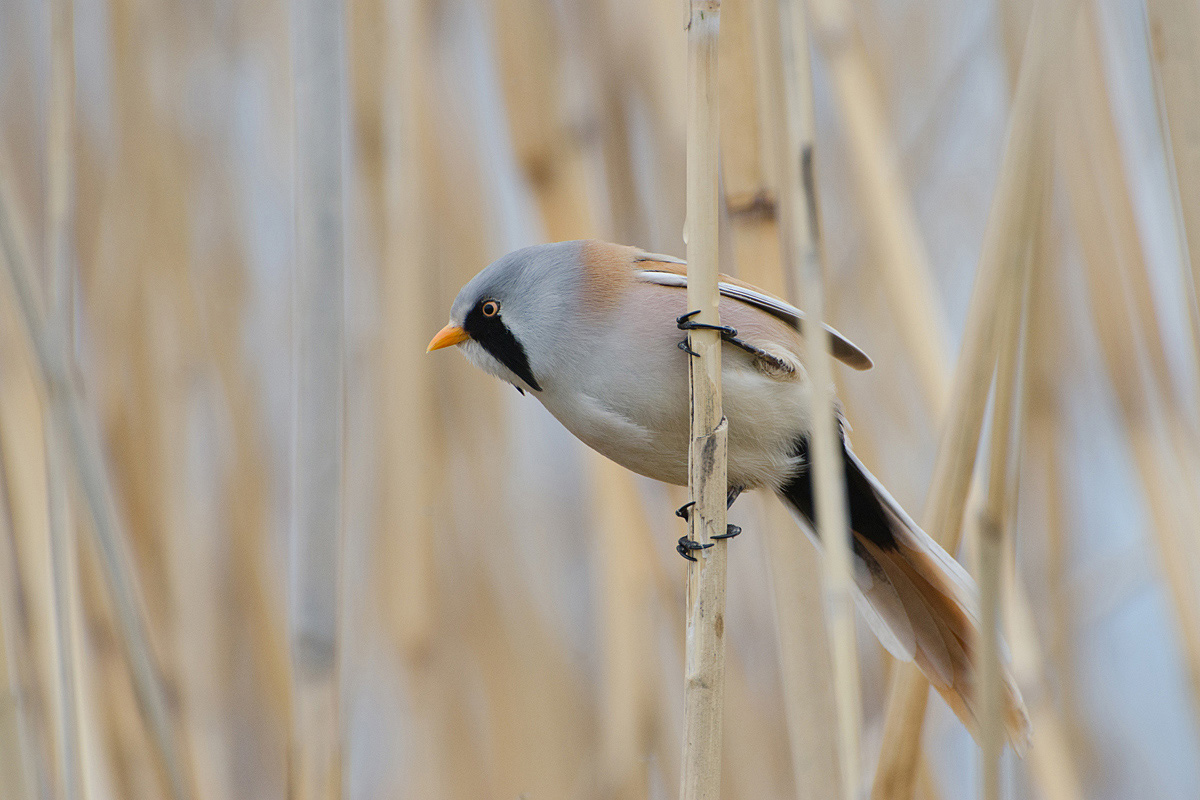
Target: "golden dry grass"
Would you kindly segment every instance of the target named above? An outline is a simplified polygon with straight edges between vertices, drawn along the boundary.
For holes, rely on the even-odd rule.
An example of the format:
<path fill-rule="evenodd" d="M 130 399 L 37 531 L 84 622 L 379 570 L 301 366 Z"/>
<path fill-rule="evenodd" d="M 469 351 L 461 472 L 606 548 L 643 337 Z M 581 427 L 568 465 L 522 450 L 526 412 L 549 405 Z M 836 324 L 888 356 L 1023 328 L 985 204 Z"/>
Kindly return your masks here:
<path fill-rule="evenodd" d="M 318 797 L 655 799 L 674 795 L 683 770 L 686 570 L 673 550 L 683 492 L 639 479 L 583 449 L 537 407 L 450 354 L 423 354 L 459 287 L 490 260 L 524 243 L 594 236 L 684 254 L 688 15 L 676 1 L 366 0 L 343 7 L 262 0 L 229 5 L 0 0 L 0 779 L 3 798 Z M 873 782 L 873 797 L 1188 797 L 1200 780 L 1200 472 L 1197 128 L 1195 10 L 1174 0 L 1138 4 L 1020 3 L 972 10 L 930 0 L 903 6 L 725 0 L 719 42 L 719 251 L 711 265 L 803 302 L 801 212 L 789 20 L 810 15 L 824 317 L 873 354 L 875 371 L 835 375 L 858 453 L 932 533 L 955 547 L 962 532 L 984 566 L 988 619 L 999 615 L 1035 729 L 1028 758 L 973 760 L 971 740 L 919 677 L 858 636 L 860 679 L 843 681 L 840 715 L 814 551 L 772 498 L 744 497 L 730 514 L 747 532 L 729 545 L 720 782 L 699 795 L 743 799 L 825 796 Z M 849 702 L 862 704 L 861 741 L 834 735 Z M 305 9 L 342 20 L 313 19 L 321 41 L 302 36 Z M 862 765 L 843 782 L 838 759 Z"/>

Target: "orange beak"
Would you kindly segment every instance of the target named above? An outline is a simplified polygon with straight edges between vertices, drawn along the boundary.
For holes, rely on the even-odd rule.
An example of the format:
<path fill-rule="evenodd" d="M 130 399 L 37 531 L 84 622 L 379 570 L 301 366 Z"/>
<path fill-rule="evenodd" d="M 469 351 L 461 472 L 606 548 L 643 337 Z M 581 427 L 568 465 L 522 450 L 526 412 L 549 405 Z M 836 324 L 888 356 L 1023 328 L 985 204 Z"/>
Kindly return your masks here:
<path fill-rule="evenodd" d="M 460 327 L 452 324 L 448 324 L 433 337 L 427 348 L 427 353 L 440 349 L 459 344 L 469 338 L 468 334 Z"/>

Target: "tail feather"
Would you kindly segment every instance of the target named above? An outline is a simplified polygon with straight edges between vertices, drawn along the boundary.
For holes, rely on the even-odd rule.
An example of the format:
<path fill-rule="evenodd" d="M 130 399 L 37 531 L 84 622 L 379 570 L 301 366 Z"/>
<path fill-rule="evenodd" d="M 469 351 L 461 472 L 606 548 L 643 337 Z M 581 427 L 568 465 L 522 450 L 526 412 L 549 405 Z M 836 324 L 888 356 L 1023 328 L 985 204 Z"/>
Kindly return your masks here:
<path fill-rule="evenodd" d="M 978 711 L 974 688 L 978 667 L 975 650 L 979 627 L 974 583 L 964 569 L 914 523 L 880 483 L 870 474 L 846 444 L 844 448 L 847 490 L 860 610 L 885 647 L 899 660 L 915 662 L 963 723 L 975 734 Z M 1029 720 L 1019 691 L 1010 673 L 1005 668 L 1006 728 L 1015 750 L 1023 752 L 1029 740 Z M 807 469 L 779 489 L 780 496 L 793 508 L 811 536 L 814 513 L 811 481 Z M 801 456 L 807 455 L 804 442 L 796 448 Z"/>

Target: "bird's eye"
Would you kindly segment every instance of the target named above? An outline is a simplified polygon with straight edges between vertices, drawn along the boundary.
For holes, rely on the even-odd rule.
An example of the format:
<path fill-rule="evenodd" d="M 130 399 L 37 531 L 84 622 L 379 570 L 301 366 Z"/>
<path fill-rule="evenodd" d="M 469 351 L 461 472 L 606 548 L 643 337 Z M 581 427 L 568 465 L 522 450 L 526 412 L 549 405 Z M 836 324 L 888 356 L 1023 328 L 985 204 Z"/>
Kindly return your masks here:
<path fill-rule="evenodd" d="M 484 316 L 489 317 L 493 317 L 498 314 L 500 307 L 498 301 L 490 300 L 481 305 L 481 310 Z"/>

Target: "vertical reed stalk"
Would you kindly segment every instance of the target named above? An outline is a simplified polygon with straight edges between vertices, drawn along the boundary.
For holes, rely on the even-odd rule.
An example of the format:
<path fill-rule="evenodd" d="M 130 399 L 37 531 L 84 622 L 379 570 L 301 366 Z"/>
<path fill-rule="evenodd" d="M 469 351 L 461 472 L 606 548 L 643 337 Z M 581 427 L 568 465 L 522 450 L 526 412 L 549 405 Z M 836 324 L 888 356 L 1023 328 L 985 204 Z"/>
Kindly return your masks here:
<path fill-rule="evenodd" d="M 338 703 L 338 672 L 342 514 L 344 381 L 343 288 L 343 127 L 345 79 L 342 6 L 314 0 L 294 0 L 293 7 L 293 72 L 295 84 L 295 267 L 293 291 L 293 440 L 289 598 L 295 686 L 290 778 L 292 797 L 318 800 L 340 796 L 340 756 L 341 726 Z"/>
<path fill-rule="evenodd" d="M 1059 495 L 1053 406 L 1056 374 L 1042 375 L 1047 364 L 1059 364 L 1059 348 L 1052 335 L 1056 332 L 1045 312 L 1058 307 L 1049 272 L 1058 266 L 1052 197 L 1053 189 L 1048 184 L 1043 213 L 1032 249 L 1024 298 L 1024 335 L 1021 351 L 1021 375 L 1019 423 L 1013 437 L 1018 447 L 1006 505 L 1006 531 L 1015 532 L 1018 518 L 1018 493 L 1025 474 L 1022 467 L 1032 453 L 1042 457 L 1041 471 L 1033 482 L 1041 489 L 1049 551 L 1061 549 L 1062 499 Z M 1003 605 L 1003 618 L 1012 653 L 1012 670 L 1028 704 L 1032 734 L 1028 756 L 1029 773 L 1044 797 L 1060 800 L 1083 800 L 1076 762 L 1067 737 L 1063 717 L 1050 691 L 1045 661 L 1024 580 L 1017 573 L 1015 536 L 1007 535 L 1002 584 L 1007 590 Z M 1062 568 L 1047 564 L 1051 589 L 1051 638 L 1064 625 L 1066 611 L 1059 588 L 1064 582 Z M 1047 563 L 1062 558 L 1060 554 L 1047 557 Z"/>
<path fill-rule="evenodd" d="M 781 8 L 776 0 L 752 0 L 725 8 L 721 40 L 722 106 L 722 181 L 733 235 L 738 277 L 782 298 L 794 282 L 786 275 L 781 250 L 784 245 L 779 209 L 786 208 L 789 197 L 781 195 L 780 186 L 786 181 L 780 155 L 786 150 L 784 72 L 780 31 Z M 783 505 L 767 497 L 763 516 L 779 652 L 784 714 L 795 790 L 801 796 L 834 797 L 840 786 L 837 742 L 827 734 L 837 726 L 836 705 L 828 689 L 834 683 L 829 649 L 811 645 L 829 639 L 822 606 L 819 554 L 811 548 L 796 546 L 794 523 Z"/>
<path fill-rule="evenodd" d="M 862 717 L 853 594 L 853 571 L 840 440 L 840 428 L 834 405 L 832 367 L 827 338 L 821 334 L 824 316 L 819 211 L 816 194 L 812 85 L 805 10 L 798 0 L 786 4 L 789 18 L 780 26 L 783 43 L 788 142 L 784 153 L 785 181 L 782 190 L 788 197 L 791 261 L 802 290 L 808 316 L 806 342 L 806 365 L 813 388 L 813 429 L 810 434 L 815 487 L 816 528 L 824 547 L 823 575 L 826 615 L 830 638 L 838 728 L 837 732 L 842 798 L 856 800 L 860 793 L 860 744 Z"/>
<path fill-rule="evenodd" d="M 691 442 L 689 452 L 689 495 L 694 504 L 690 518 L 690 537 L 707 548 L 695 551 L 696 560 L 689 571 L 687 605 L 685 671 L 685 720 L 681 800 L 715 800 L 719 797 L 721 772 L 721 731 L 725 669 L 724 646 L 727 542 L 710 538 L 726 531 L 727 427 L 721 408 L 721 339 L 715 330 L 702 329 L 689 332 L 691 347 L 700 355 L 689 358 L 691 386 Z M 688 309 L 700 312 L 692 319 L 707 325 L 719 325 L 718 292 L 718 122 L 717 53 L 721 0 L 692 0 L 688 31 L 687 194 L 686 241 L 689 279 L 687 290 Z"/>
<path fill-rule="evenodd" d="M 421 162 L 422 117 L 424 113 L 424 18 L 421 0 L 387 0 L 384 12 L 387 33 L 383 75 L 383 151 L 385 212 L 380 283 L 384 319 L 379 365 L 382 392 L 380 426 L 387 434 L 379 485 L 381 527 L 378 540 L 387 569 L 380 577 L 385 612 L 406 656 L 415 660 L 426 650 L 433 635 L 434 597 L 433 531 L 435 486 L 434 451 L 439 423 L 431 387 L 430 360 L 420 348 L 413 348 L 433 322 L 430 286 L 426 216 L 424 210 L 426 180 Z"/>
<path fill-rule="evenodd" d="M 1039 172 L 1038 159 L 1045 156 L 1038 144 L 1039 113 L 1049 65 L 1074 15 L 1075 1 L 1040 4 L 1030 25 L 1008 127 L 1007 140 L 967 319 L 967 326 L 925 513 L 925 529 L 951 553 L 957 552 L 966 501 L 976 456 L 998 341 L 995 334 L 996 308 L 1016 283 L 1004 277 L 1025 263 L 1025 250 L 1037 218 L 1034 214 L 1042 193 L 1034 178 Z M 879 764 L 872 790 L 872 800 L 907 800 L 912 797 L 929 685 L 916 667 L 908 663 L 897 671 L 890 692 Z"/>
<path fill-rule="evenodd" d="M 36 358 L 36 373 L 46 397 L 59 397 L 59 402 L 48 404 L 55 424 L 63 433 L 74 477 L 88 509 L 100 561 L 140 709 L 156 747 L 173 798 L 187 798 L 191 794 L 186 762 L 171 722 L 165 690 L 152 653 L 140 590 L 125 547 L 128 537 L 113 498 L 113 493 L 95 423 L 89 418 L 72 376 L 69 354 L 47 334 L 23 233 L 14 223 L 9 186 L 2 178 L 8 173 L 0 163 L 0 251 L 11 291 Z"/>
<path fill-rule="evenodd" d="M 985 491 L 974 522 L 979 551 L 978 576 L 980 607 L 979 673 L 975 689 L 980 693 L 979 737 L 983 759 L 981 775 L 983 800 L 1000 800 L 1000 762 L 1005 740 L 1004 681 L 1000 639 L 1000 618 L 1009 511 L 1015 504 L 1015 489 L 1010 478 L 1016 457 L 1013 451 L 1014 431 L 1020 424 L 1020 390 L 1021 350 L 1028 333 L 1027 296 L 1032 254 L 1027 251 L 1025 268 L 1014 270 L 1010 278 L 1018 284 L 1003 293 L 1004 306 L 998 309 L 995 331 L 1000 347 L 996 370 L 992 418 L 988 449 L 988 471 Z M 1047 187 L 1048 169 L 1041 174 L 1044 195 Z M 1044 215 L 1038 214 L 1037 219 L 1044 225 Z"/>
<path fill-rule="evenodd" d="M 863 45 L 855 30 L 849 0 L 810 0 L 814 41 L 818 44 L 829 67 L 851 154 L 849 159 L 881 279 L 886 287 L 886 297 L 894 312 L 900 338 L 911 357 L 921 390 L 937 424 L 942 421 L 949 394 L 949 376 L 946 365 L 950 363 L 948 326 L 921 236 L 916 214 L 905 186 L 898 154 L 889 137 L 882 101 L 874 82 Z"/>
<path fill-rule="evenodd" d="M 1110 129 L 1111 120 L 1104 112 L 1105 92 L 1092 73 L 1097 56 L 1093 39 L 1084 39 L 1084 54 L 1090 61 L 1078 65 L 1075 90 L 1070 97 L 1073 124 L 1067 129 L 1078 138 L 1063 143 L 1062 160 L 1074 223 L 1079 231 L 1097 336 L 1130 440 L 1152 523 L 1149 528 L 1157 546 L 1165 582 L 1176 617 L 1181 649 L 1188 672 L 1194 708 L 1200 710 L 1200 605 L 1191 549 L 1195 515 L 1193 488 L 1187 484 L 1188 470 L 1166 432 L 1162 417 L 1170 414 L 1169 399 L 1147 386 L 1154 374 L 1146 350 L 1149 343 L 1139 332 L 1134 308 L 1117 253 L 1137 251 L 1137 243 L 1121 243 L 1120 236 L 1136 229 L 1121 221 L 1110 200 L 1128 189 L 1114 164 L 1115 132 Z"/>
<path fill-rule="evenodd" d="M 47 124 L 46 267 L 48 310 L 46 332 L 56 349 L 68 354 L 73 350 L 72 311 L 74 197 L 73 150 L 75 82 L 74 74 L 73 0 L 54 0 L 50 4 L 50 100 Z M 80 602 L 74 521 L 71 514 L 66 447 L 62 431 L 51 415 L 45 422 L 49 532 L 53 590 L 51 608 L 57 653 L 55 702 L 56 718 L 56 753 L 59 788 L 65 800 L 83 797 L 77 663 Z M 48 403 L 62 405 L 61 387 L 51 383 Z"/>
<path fill-rule="evenodd" d="M 17 800 L 34 800 L 38 795 L 38 774 L 35 758 L 36 739 L 28 705 L 28 695 L 33 694 L 22 666 L 28 656 L 22 649 L 29 649 L 29 639 L 21 635 L 18 609 L 23 598 L 20 583 L 20 574 L 12 546 L 15 534 L 11 509 L 9 477 L 2 447 L 0 447 L 0 696 L 4 711 L 0 716 L 0 792 Z M 0 430 L 4 429 L 3 412 L 0 408 Z M 0 366 L 0 378 L 6 371 Z"/>
<path fill-rule="evenodd" d="M 1180 219 L 1182 249 L 1189 266 L 1191 295 L 1188 299 L 1195 354 L 1200 352 L 1200 300 L 1196 297 L 1200 284 L 1200 8 L 1191 0 L 1147 0 L 1148 38 L 1147 46 L 1158 82 L 1161 122 L 1173 175 L 1177 209 Z"/>

